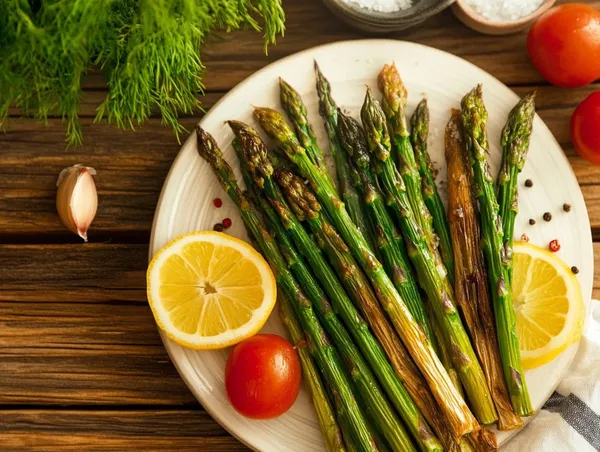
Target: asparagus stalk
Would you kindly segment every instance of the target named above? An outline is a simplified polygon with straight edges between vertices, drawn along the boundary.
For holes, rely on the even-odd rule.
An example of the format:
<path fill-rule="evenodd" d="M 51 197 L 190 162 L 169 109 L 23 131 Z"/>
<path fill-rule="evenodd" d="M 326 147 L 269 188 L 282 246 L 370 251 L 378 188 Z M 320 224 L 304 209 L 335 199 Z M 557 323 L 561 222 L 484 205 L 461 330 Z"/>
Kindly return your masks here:
<path fill-rule="evenodd" d="M 378 77 L 378 85 L 383 94 L 382 106 L 386 116 L 391 140 L 394 159 L 403 182 L 406 188 L 407 198 L 415 215 L 415 219 L 422 230 L 428 244 L 442 266 L 441 259 L 437 251 L 439 240 L 434 231 L 432 217 L 424 201 L 422 190 L 422 182 L 411 143 L 406 120 L 405 111 L 407 100 L 407 91 L 394 64 L 390 65 L 384 65 Z"/>
<path fill-rule="evenodd" d="M 488 151 L 487 126 L 487 112 L 483 101 L 481 84 L 464 97 L 461 103 L 462 107 L 461 118 L 467 150 L 472 165 L 474 177 L 474 185 L 479 203 L 483 250 L 488 270 L 488 278 L 491 289 L 498 339 L 504 374 L 513 408 L 521 416 L 530 416 L 533 412 L 521 361 L 512 296 L 509 286 L 509 260 L 503 242 L 503 232 L 498 203 L 495 196 L 493 180 L 486 157 Z"/>
<path fill-rule="evenodd" d="M 512 251 L 515 219 L 518 212 L 518 191 L 517 187 L 518 177 L 524 166 L 529 146 L 535 112 L 535 91 L 522 98 L 509 114 L 508 119 L 502 133 L 501 143 L 503 150 L 503 155 L 501 167 L 497 181 L 497 196 L 499 207 L 499 214 L 502 220 L 504 244 L 509 265 L 508 270 L 510 283 L 512 279 L 513 268 L 512 263 Z"/>
<path fill-rule="evenodd" d="M 406 189 L 390 157 L 390 139 L 383 110 L 368 89 L 361 114 L 371 153 L 376 160 L 376 166 L 380 180 L 388 195 L 397 201 L 400 225 L 405 236 L 410 257 L 416 269 L 420 285 L 427 295 L 437 322 L 442 329 L 442 335 L 449 348 L 453 361 L 476 417 L 482 424 L 493 423 L 497 418 L 494 405 L 483 373 L 454 303 L 452 290 L 445 271 L 441 271 L 433 252 L 416 220 L 419 213 L 412 209 L 406 193 Z"/>
<path fill-rule="evenodd" d="M 408 255 L 401 236 L 389 215 L 385 204 L 370 167 L 370 158 L 367 152 L 367 143 L 364 134 L 357 121 L 339 111 L 339 127 L 338 132 L 343 147 L 352 161 L 353 166 L 361 178 L 360 188 L 368 214 L 376 246 L 382 256 L 384 265 L 398 292 L 406 304 L 415 320 L 421 327 L 429 339 L 432 340 L 432 331 L 411 270 Z"/>
<path fill-rule="evenodd" d="M 346 442 L 352 444 L 357 450 L 364 451 L 377 450 L 363 414 L 356 400 L 337 351 L 331 344 L 327 335 L 318 321 L 311 303 L 289 270 L 287 265 L 273 238 L 265 228 L 247 200 L 240 191 L 230 166 L 223 160 L 221 152 L 212 136 L 197 125 L 198 152 L 211 166 L 220 184 L 236 205 L 245 224 L 259 244 L 262 252 L 273 270 L 278 286 L 290 300 L 305 332 L 311 354 L 317 363 L 328 386 L 334 395 L 333 402 L 341 425 L 345 426 L 351 437 L 345 437 Z"/>
<path fill-rule="evenodd" d="M 334 188 L 335 186 L 322 151 L 319 146 L 316 137 L 308 119 L 306 107 L 297 91 L 280 77 L 280 101 L 282 106 L 294 128 L 298 140 L 306 151 L 307 155 L 315 165 L 319 167 L 328 178 Z"/>
<path fill-rule="evenodd" d="M 337 135 L 338 123 L 338 116 L 337 107 L 331 95 L 331 87 L 328 80 L 324 76 L 315 61 L 315 69 L 317 82 L 316 84 L 319 101 L 319 110 L 320 114 L 323 119 L 330 146 L 330 150 L 333 156 L 335 162 L 337 174 L 339 192 L 351 218 L 371 247 L 371 250 L 375 250 L 373 239 L 368 226 L 366 210 L 357 190 L 360 185 L 360 178 L 356 170 L 349 163 L 342 148 Z"/>
<path fill-rule="evenodd" d="M 443 261 L 446 267 L 450 281 L 453 285 L 454 272 L 454 259 L 449 226 L 446 217 L 446 213 L 443 202 L 439 194 L 433 173 L 433 166 L 429 155 L 427 151 L 427 139 L 429 132 L 429 111 L 427 103 L 427 99 L 423 99 L 418 105 L 411 118 L 411 141 L 414 153 L 422 180 L 422 194 L 426 205 L 432 217 L 434 230 L 439 240 L 439 250 Z"/>
<path fill-rule="evenodd" d="M 281 290 L 278 294 L 279 304 L 279 311 L 280 317 L 287 330 L 291 340 L 294 345 L 300 357 L 304 378 L 313 402 L 317 419 L 324 437 L 325 447 L 328 452 L 344 452 L 345 450 L 341 432 L 336 420 L 335 415 L 331 406 L 324 386 L 316 366 L 307 348 L 305 338 L 299 322 L 294 312 L 290 301 Z"/>
<path fill-rule="evenodd" d="M 440 360 L 446 369 L 450 377 L 458 392 L 464 397 L 464 393 L 460 378 L 452 360 L 449 343 L 447 343 L 443 334 L 442 335 L 443 328 L 439 324 L 438 320 L 433 314 L 431 306 L 433 304 L 429 302 L 428 307 L 429 307 L 428 312 L 431 325 L 432 324 L 434 348 L 435 348 L 440 359 Z"/>
<path fill-rule="evenodd" d="M 482 251 L 479 244 L 481 237 L 470 186 L 470 170 L 464 156 L 464 145 L 460 131 L 460 112 L 455 110 L 445 130 L 445 151 L 448 170 L 448 212 L 456 264 L 455 271 L 455 292 L 457 303 L 461 311 L 478 357 L 480 361 L 498 413 L 498 424 L 500 431 L 518 428 L 523 425 L 522 420 L 513 410 L 504 379 L 495 328 L 493 310 L 488 291 L 487 278 Z"/>
<path fill-rule="evenodd" d="M 454 387 L 425 334 L 410 313 L 406 305 L 378 260 L 370 250 L 367 242 L 351 220 L 342 202 L 337 195 L 331 183 L 321 169 L 312 163 L 281 115 L 272 109 L 264 108 L 255 108 L 254 117 L 271 138 L 277 141 L 288 157 L 296 166 L 302 176 L 308 179 L 314 191 L 357 261 L 369 278 L 380 302 L 388 314 L 408 350 L 426 379 L 454 435 L 458 438 L 478 427 L 477 422 L 463 400 Z"/>
<path fill-rule="evenodd" d="M 242 172 L 245 178 L 254 182 L 254 186 L 262 187 L 262 191 L 271 204 L 263 203 L 262 209 L 276 229 L 283 228 L 278 235 L 285 235 L 289 236 L 318 279 L 332 303 L 333 310 L 341 317 L 392 403 L 398 411 L 415 440 L 422 450 L 441 450 L 441 447 L 419 412 L 418 408 L 396 375 L 384 352 L 344 289 L 341 283 L 323 256 L 321 249 L 316 246 L 292 210 L 302 212 L 302 219 L 308 206 L 304 206 L 299 203 L 291 203 L 289 208 L 280 190 L 273 180 L 273 169 L 268 161 L 266 148 L 257 133 L 245 124 L 235 121 L 228 122 L 240 143 Z M 367 312 L 378 324 L 387 323 L 384 313 L 380 310 L 375 299 L 375 306 L 371 306 Z M 370 288 L 354 283 L 349 283 L 361 298 L 365 298 L 360 293 Z M 282 185 L 288 190 L 301 190 L 303 186 L 301 182 L 302 187 L 287 185 Z M 351 276 L 351 271 L 347 266 L 343 274 Z M 281 169 L 282 174 L 291 174 L 289 170 Z M 320 235 L 322 240 L 328 238 Z M 357 270 L 356 264 L 352 263 Z"/>
<path fill-rule="evenodd" d="M 368 319 L 374 306 L 378 307 L 378 303 L 369 283 L 343 241 L 325 215 L 321 213 L 321 206 L 308 186 L 303 184 L 301 179 L 288 170 L 276 170 L 275 175 L 281 186 L 287 188 L 286 194 L 290 204 L 295 204 L 305 211 L 306 220 L 318 242 L 337 271 L 340 279 L 344 282 L 349 293 L 353 295 L 364 308 L 365 315 Z M 407 352 L 385 319 L 372 325 L 376 335 L 384 328 L 380 341 L 385 349 L 392 348 L 392 361 L 396 373 L 403 382 L 418 408 L 435 431 L 445 450 L 451 450 L 457 446 L 448 427 L 440 413 L 438 406 L 428 389 L 426 383 Z"/>

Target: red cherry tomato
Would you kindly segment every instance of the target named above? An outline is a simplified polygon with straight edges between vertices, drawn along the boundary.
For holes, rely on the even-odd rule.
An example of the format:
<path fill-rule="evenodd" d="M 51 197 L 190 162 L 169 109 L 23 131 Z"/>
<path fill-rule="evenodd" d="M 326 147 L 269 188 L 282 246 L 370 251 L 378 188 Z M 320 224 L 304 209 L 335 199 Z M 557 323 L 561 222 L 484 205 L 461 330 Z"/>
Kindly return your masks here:
<path fill-rule="evenodd" d="M 284 413 L 292 406 L 296 399 L 300 389 L 301 371 L 300 363 L 297 353 L 291 344 L 280 336 L 268 334 L 259 334 L 243 341 L 235 347 L 228 359 L 225 374 L 225 380 L 226 390 L 230 401 L 235 409 L 244 416 L 255 419 L 267 419 L 277 417 Z"/>
<path fill-rule="evenodd" d="M 575 110 L 571 119 L 571 138 L 579 155 L 590 162 L 596 165 L 600 165 L 600 90 L 588 96 Z"/>
<path fill-rule="evenodd" d="M 578 87 L 591 83 L 600 77 L 600 12 L 591 6 L 579 3 L 571 3 L 552 8 L 540 17 L 529 32 L 527 46 L 530 57 L 534 65 L 544 78 L 553 84 L 565 87 Z"/>

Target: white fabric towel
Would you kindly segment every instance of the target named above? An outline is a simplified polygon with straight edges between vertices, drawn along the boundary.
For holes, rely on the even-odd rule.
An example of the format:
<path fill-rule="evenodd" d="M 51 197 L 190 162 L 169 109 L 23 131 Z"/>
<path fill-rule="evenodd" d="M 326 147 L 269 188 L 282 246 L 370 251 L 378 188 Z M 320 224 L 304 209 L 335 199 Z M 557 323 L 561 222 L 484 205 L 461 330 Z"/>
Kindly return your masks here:
<path fill-rule="evenodd" d="M 523 452 L 527 451 L 544 452 L 587 452 L 600 451 L 600 301 L 592 300 L 590 308 L 592 312 L 587 321 L 579 349 L 569 372 L 564 378 L 552 396 L 536 416 L 529 423 L 524 431 L 517 435 L 501 448 L 502 452 Z"/>

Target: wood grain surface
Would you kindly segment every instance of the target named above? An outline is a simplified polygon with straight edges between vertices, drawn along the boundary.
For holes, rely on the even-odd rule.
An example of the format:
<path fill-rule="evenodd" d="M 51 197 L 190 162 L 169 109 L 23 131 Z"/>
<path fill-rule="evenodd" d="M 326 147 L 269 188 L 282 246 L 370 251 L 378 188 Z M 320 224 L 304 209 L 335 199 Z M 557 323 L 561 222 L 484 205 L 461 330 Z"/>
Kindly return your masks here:
<path fill-rule="evenodd" d="M 135 132 L 93 122 L 95 110 L 107 93 L 103 75 L 95 71 L 85 79 L 81 113 L 85 141 L 83 147 L 65 150 L 63 120 L 52 117 L 45 126 L 12 110 L 9 130 L 0 135 L 0 451 L 123 451 L 132 450 L 197 451 L 234 451 L 247 449 L 209 417 L 182 382 L 164 350 L 145 297 L 145 275 L 151 224 L 162 183 L 181 145 L 156 116 Z M 594 239 L 600 241 L 600 168 L 587 164 L 576 153 L 569 139 L 569 119 L 575 106 L 589 94 L 600 89 L 600 82 L 574 91 L 548 86 L 530 65 L 525 48 L 526 32 L 506 37 L 485 37 L 466 28 L 447 10 L 414 29 L 385 37 L 417 42 L 456 54 L 496 76 L 519 94 L 538 88 L 538 112 L 563 148 L 577 176 L 586 199 Z M 284 0 L 288 26 L 284 37 L 264 55 L 261 35 L 247 31 L 223 35 L 201 50 L 206 68 L 204 106 L 207 110 L 235 85 L 269 63 L 310 47 L 341 40 L 369 37 L 351 29 L 332 16 L 318 0 Z M 89 236 L 92 243 L 83 244 L 60 224 L 55 211 L 55 180 L 61 168 L 80 162 L 98 169 L 99 211 Z M 202 117 L 200 113 L 180 121 L 189 129 Z M 600 272 L 600 243 L 595 243 L 596 275 Z M 595 278 L 594 297 L 600 297 L 600 278 Z M 586 2 L 600 9 L 600 0 Z"/>

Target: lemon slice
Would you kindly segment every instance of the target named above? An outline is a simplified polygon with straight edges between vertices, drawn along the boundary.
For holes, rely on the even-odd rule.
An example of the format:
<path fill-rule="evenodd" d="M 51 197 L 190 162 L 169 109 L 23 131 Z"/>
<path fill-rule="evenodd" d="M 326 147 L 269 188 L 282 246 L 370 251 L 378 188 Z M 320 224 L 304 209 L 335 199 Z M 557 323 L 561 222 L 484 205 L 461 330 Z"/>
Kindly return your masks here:
<path fill-rule="evenodd" d="M 555 254 L 542 248 L 523 242 L 514 242 L 514 266 L 512 290 L 517 323 L 517 330 L 524 369 L 532 369 L 547 363 L 555 358 L 570 345 L 579 341 L 585 317 L 585 309 L 579 283 L 576 277 L 562 260 Z"/>
<path fill-rule="evenodd" d="M 194 349 L 219 349 L 235 344 L 257 333 L 267 321 L 276 301 L 276 283 L 271 269 L 262 256 L 247 243 L 223 233 L 208 231 L 201 231 L 180 236 L 158 251 L 150 263 L 147 273 L 147 297 L 158 326 L 173 340 L 179 344 Z"/>

